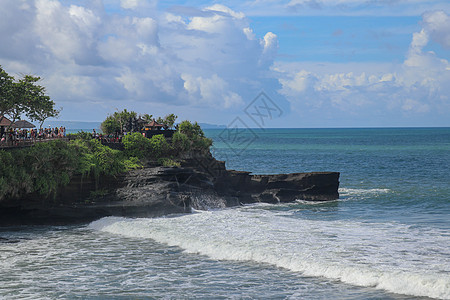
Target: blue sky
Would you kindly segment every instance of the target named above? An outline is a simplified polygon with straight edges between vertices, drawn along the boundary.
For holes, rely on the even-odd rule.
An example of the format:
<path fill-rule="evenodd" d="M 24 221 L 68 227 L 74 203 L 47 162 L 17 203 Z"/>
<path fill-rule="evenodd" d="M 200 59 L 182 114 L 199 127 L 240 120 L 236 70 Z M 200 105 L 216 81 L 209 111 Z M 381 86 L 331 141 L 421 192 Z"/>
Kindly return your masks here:
<path fill-rule="evenodd" d="M 420 17 L 385 17 L 363 16 L 350 17 L 336 16 L 291 16 L 287 17 L 251 17 L 251 23 L 257 35 L 264 35 L 265 32 L 272 31 L 278 36 L 279 46 L 277 60 L 282 61 L 346 62 L 379 62 L 402 61 L 411 40 L 411 33 L 420 29 Z"/>
<path fill-rule="evenodd" d="M 265 127 L 374 127 L 397 126 L 450 126 L 450 3 L 446 1 L 405 0 L 401 1 L 314 0 L 186 1 L 129 0 L 0 0 L 1 7 L 0 16 L 0 65 L 12 75 L 31 74 L 41 76 L 48 93 L 62 110 L 60 120 L 101 121 L 110 113 L 125 108 L 158 116 L 174 112 L 179 118 L 226 125 L 238 118 L 248 127 L 258 127 L 249 111 L 265 112 L 260 98 L 255 98 L 264 90 L 268 102 L 281 111 L 271 117 L 266 110 Z"/>

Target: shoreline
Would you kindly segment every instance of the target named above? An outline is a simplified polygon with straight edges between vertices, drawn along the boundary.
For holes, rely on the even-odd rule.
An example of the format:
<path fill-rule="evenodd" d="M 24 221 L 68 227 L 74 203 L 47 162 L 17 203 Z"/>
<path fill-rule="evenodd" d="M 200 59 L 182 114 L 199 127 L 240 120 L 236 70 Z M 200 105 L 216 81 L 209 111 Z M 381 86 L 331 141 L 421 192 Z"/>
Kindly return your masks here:
<path fill-rule="evenodd" d="M 262 175 L 253 175 L 249 172 L 229 170 L 225 169 L 225 162 L 216 160 L 208 151 L 207 155 L 191 154 L 183 158 L 181 167 L 165 167 L 148 165 L 141 169 L 133 170 L 115 177 L 101 177 L 98 183 L 91 177 L 74 176 L 68 185 L 58 190 L 55 198 L 43 198 L 38 195 L 29 194 L 18 200 L 1 201 L 0 206 L 0 226 L 33 225 L 57 225 L 85 223 L 107 216 L 142 217 L 157 217 L 171 214 L 190 213 L 192 208 L 202 210 L 238 206 L 251 203 L 277 203 L 292 202 L 296 200 L 319 201 L 338 200 L 339 172 L 320 172 Z"/>

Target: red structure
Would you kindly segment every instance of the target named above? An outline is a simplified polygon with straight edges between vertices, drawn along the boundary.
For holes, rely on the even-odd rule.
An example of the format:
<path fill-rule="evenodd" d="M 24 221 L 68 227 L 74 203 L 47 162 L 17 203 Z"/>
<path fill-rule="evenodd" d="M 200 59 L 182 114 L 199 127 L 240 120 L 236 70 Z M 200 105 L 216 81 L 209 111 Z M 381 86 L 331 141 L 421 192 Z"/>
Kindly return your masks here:
<path fill-rule="evenodd" d="M 145 137 L 150 138 L 155 135 L 163 134 L 166 138 L 171 138 L 175 130 L 168 130 L 166 126 L 162 124 L 158 123 L 154 120 L 153 120 L 149 123 L 144 125 L 144 127 L 142 131 L 142 133 Z"/>

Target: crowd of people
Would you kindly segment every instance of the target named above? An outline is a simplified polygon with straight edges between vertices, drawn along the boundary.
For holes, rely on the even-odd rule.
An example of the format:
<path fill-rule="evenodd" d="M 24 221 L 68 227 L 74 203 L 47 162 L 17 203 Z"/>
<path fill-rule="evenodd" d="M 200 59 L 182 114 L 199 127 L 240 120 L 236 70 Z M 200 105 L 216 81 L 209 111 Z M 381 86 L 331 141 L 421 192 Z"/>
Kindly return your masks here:
<path fill-rule="evenodd" d="M 23 129 L 11 128 L 7 130 L 3 127 L 1 127 L 0 134 L 0 141 L 2 144 L 7 143 L 13 143 L 11 144 L 17 143 L 21 141 L 34 141 L 39 140 L 61 138 L 66 137 L 66 131 L 65 127 L 61 126 L 61 127 L 50 128 L 30 129 Z"/>

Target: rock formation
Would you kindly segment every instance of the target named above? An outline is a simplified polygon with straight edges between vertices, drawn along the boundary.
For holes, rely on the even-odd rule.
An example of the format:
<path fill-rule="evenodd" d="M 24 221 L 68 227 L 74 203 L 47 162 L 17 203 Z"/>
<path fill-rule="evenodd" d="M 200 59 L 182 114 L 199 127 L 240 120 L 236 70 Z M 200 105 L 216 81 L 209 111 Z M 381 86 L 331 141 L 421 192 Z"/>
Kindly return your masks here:
<path fill-rule="evenodd" d="M 191 208 L 200 209 L 221 208 L 250 203 L 263 202 L 270 203 L 291 202 L 298 199 L 320 201 L 333 200 L 338 199 L 339 172 L 322 172 L 267 175 L 252 175 L 248 172 L 226 170 L 224 162 L 216 160 L 209 154 L 192 154 L 184 158 L 181 167 L 146 166 L 145 168 L 131 171 L 116 178 L 102 178 L 98 183 L 92 178 L 76 177 L 53 198 L 43 199 L 37 195 L 30 195 L 24 199 L 0 203 L 0 225 L 23 224 L 62 224 L 78 222 L 87 222 L 106 216 L 153 217 L 177 213 L 189 213 Z"/>

